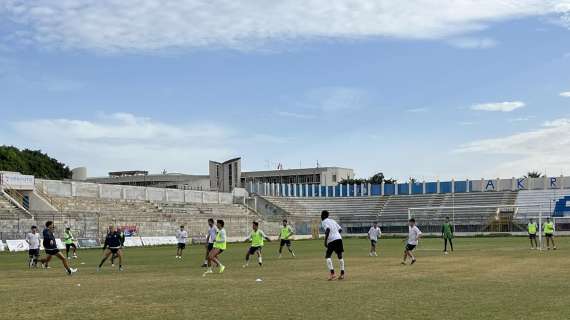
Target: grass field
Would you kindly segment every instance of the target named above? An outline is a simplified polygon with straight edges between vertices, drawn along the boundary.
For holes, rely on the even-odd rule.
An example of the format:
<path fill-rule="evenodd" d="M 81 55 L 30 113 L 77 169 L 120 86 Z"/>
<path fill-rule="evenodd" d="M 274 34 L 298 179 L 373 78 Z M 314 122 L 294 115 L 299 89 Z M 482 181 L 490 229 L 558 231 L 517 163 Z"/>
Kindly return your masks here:
<path fill-rule="evenodd" d="M 120 274 L 107 263 L 100 274 L 95 270 L 101 250 L 79 250 L 80 259 L 73 262 L 80 271 L 71 277 L 65 275 L 59 262 L 54 262 L 49 270 L 30 270 L 25 266 L 26 254 L 0 254 L 0 319 L 7 319 L 299 319 L 570 319 L 570 288 L 568 284 L 570 265 L 570 238 L 557 238 L 560 250 L 548 252 L 529 251 L 526 238 L 471 238 L 456 240 L 456 252 L 447 256 L 442 256 L 440 239 L 424 239 L 416 252 L 418 262 L 412 266 L 400 266 L 402 243 L 399 239 L 380 240 L 380 257 L 367 257 L 368 242 L 362 238 L 345 240 L 347 280 L 328 282 L 322 241 L 294 241 L 297 257 L 277 259 L 277 243 L 268 243 L 264 251 L 264 268 L 259 268 L 253 259 L 248 269 L 241 268 L 247 244 L 231 244 L 221 258 L 227 266 L 226 273 L 202 277 L 203 269 L 199 267 L 203 257 L 203 246 L 189 246 L 182 261 L 175 260 L 175 247 L 132 248 L 126 249 L 126 270 Z M 262 278 L 264 282 L 256 283 L 255 278 Z M 52 298 L 46 301 L 46 293 Z"/>

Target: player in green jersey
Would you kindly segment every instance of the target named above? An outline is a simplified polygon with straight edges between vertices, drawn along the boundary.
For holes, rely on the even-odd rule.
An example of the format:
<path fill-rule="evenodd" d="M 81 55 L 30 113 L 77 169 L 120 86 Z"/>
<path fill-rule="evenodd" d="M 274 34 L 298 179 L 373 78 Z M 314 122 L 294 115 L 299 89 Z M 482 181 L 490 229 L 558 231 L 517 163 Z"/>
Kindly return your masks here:
<path fill-rule="evenodd" d="M 442 237 L 444 240 L 444 254 L 448 254 L 447 248 L 447 244 L 449 240 L 449 242 L 451 251 L 453 252 L 453 245 L 452 240 L 454 236 L 453 226 L 450 222 L 450 221 L 449 217 L 446 217 L 445 220 L 444 224 L 442 226 Z"/>
<path fill-rule="evenodd" d="M 257 253 L 258 258 L 258 262 L 259 266 L 262 266 L 262 251 L 264 244 L 264 240 L 270 241 L 263 231 L 259 229 L 259 223 L 254 221 L 252 226 L 252 230 L 249 236 L 246 240 L 246 242 L 251 241 L 251 247 L 249 248 L 245 258 L 245 263 L 243 266 L 245 269 L 249 263 L 250 256 Z"/>

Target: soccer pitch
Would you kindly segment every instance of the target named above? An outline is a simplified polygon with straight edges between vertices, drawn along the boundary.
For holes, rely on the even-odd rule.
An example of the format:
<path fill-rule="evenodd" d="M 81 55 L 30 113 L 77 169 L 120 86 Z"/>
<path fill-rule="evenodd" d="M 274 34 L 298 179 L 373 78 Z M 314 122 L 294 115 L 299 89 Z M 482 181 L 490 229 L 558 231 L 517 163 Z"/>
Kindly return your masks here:
<path fill-rule="evenodd" d="M 382 239 L 379 243 L 379 257 L 368 257 L 368 241 L 364 239 L 345 239 L 347 280 L 328 282 L 322 241 L 297 241 L 293 243 L 298 257 L 292 259 L 285 249 L 282 259 L 277 259 L 278 243 L 267 243 L 264 252 L 264 266 L 259 268 L 253 256 L 247 269 L 241 268 L 248 244 L 230 244 L 220 258 L 227 267 L 225 273 L 202 276 L 203 246 L 189 246 L 183 260 L 175 259 L 176 247 L 130 248 L 125 249 L 125 271 L 120 273 L 107 262 L 100 273 L 95 272 L 102 250 L 79 250 L 80 258 L 71 263 L 80 270 L 73 276 L 66 276 L 60 262 L 54 259 L 49 270 L 27 269 L 27 254 L 0 254 L 0 318 L 5 319 L 296 319 L 558 319 L 570 319 L 568 276 L 570 269 L 570 238 L 557 238 L 559 250 L 539 252 L 528 250 L 528 240 L 523 237 L 499 237 L 495 238 L 459 238 L 455 240 L 456 251 L 447 256 L 442 255 L 442 241 L 438 239 L 423 239 L 416 253 L 417 264 L 400 266 L 403 245 L 402 239 Z"/>

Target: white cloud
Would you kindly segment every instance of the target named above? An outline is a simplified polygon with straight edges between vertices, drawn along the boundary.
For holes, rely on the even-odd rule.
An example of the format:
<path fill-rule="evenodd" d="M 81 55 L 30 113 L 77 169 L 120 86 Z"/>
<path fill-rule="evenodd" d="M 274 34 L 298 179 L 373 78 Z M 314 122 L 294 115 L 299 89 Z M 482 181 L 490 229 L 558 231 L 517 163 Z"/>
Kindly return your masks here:
<path fill-rule="evenodd" d="M 489 38 L 480 38 L 467 37 L 463 38 L 458 38 L 452 39 L 448 41 L 452 46 L 463 49 L 483 49 L 495 47 L 498 44 L 496 40 Z"/>
<path fill-rule="evenodd" d="M 525 116 L 527 117 L 523 117 L 511 118 L 506 121 L 513 123 L 520 122 L 525 122 L 530 120 L 536 117 L 534 116 Z"/>
<path fill-rule="evenodd" d="M 562 97 L 570 97 L 570 91 L 566 91 L 568 92 L 561 92 L 560 95 Z"/>
<path fill-rule="evenodd" d="M 166 168 L 170 171 L 181 171 L 195 173 L 205 173 L 208 159 L 222 159 L 235 155 L 232 145 L 237 133 L 216 124 L 170 124 L 125 113 L 117 113 L 102 116 L 94 120 L 50 119 L 24 120 L 12 123 L 13 137 L 5 133 L 3 138 L 15 144 L 20 143 L 22 147 L 38 148 L 48 152 L 53 156 L 72 166 L 87 166 L 90 174 L 101 175 L 110 170 L 135 169 L 141 168 L 156 172 Z"/>
<path fill-rule="evenodd" d="M 367 93 L 363 90 L 357 88 L 343 87 L 324 87 L 310 90 L 306 96 L 307 101 L 305 102 L 309 108 L 317 108 L 324 112 L 329 112 L 334 113 L 345 112 L 363 108 L 367 101 Z"/>
<path fill-rule="evenodd" d="M 486 139 L 475 141 L 461 146 L 455 150 L 455 153 L 463 153 L 485 155 L 494 155 L 500 157 L 500 161 L 495 157 L 488 158 L 487 163 L 495 162 L 493 174 L 502 174 L 501 177 L 507 174 L 514 175 L 523 173 L 533 168 L 542 168 L 546 169 L 548 174 L 553 174 L 557 175 L 570 167 L 570 126 L 570 118 L 561 118 L 552 121 L 546 122 L 539 128 L 531 131 L 519 133 L 500 138 Z"/>
<path fill-rule="evenodd" d="M 525 106 L 525 103 L 518 101 L 510 101 L 506 102 L 502 102 L 488 103 L 478 104 L 471 106 L 472 110 L 482 111 L 501 112 L 510 112 Z"/>
<path fill-rule="evenodd" d="M 0 18 L 4 21 L 15 21 L 15 30 L 8 37 L 26 43 L 34 43 L 49 47 L 91 49 L 102 51 L 150 51 L 168 48 L 185 49 L 207 47 L 224 47 L 246 49 L 259 46 L 275 40 L 300 40 L 333 38 L 358 39 L 377 36 L 410 39 L 439 39 L 484 29 L 490 24 L 503 20 L 556 14 L 563 22 L 568 9 L 569 0 L 501 0 L 460 0 L 452 1 L 430 0 L 401 1 L 385 0 L 287 0 L 277 1 L 255 0 L 229 0 L 215 1 L 193 0 L 164 1 L 160 0 L 59 0 L 4 0 L 0 5 Z"/>
<path fill-rule="evenodd" d="M 419 107 L 421 108 L 415 108 L 407 109 L 406 112 L 413 113 L 424 113 L 429 111 L 429 108 L 423 107 Z"/>
<path fill-rule="evenodd" d="M 314 115 L 299 113 L 284 111 L 277 111 L 276 114 L 282 117 L 287 117 L 301 119 L 314 119 L 315 117 Z"/>

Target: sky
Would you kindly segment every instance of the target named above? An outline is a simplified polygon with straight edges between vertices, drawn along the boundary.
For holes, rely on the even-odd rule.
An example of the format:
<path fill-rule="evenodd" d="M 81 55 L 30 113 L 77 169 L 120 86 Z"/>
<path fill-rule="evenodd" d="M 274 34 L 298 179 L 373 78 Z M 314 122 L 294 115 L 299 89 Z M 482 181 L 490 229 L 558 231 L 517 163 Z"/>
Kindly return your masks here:
<path fill-rule="evenodd" d="M 222 161 L 240 155 L 243 170 L 275 169 L 279 163 L 285 168 L 332 166 L 353 168 L 359 178 L 380 172 L 403 181 L 411 177 L 421 180 L 500 178 L 519 177 L 534 169 L 551 176 L 570 175 L 570 0 L 491 0 L 409 0 L 278 0 L 171 0 L 0 0 L 0 144 L 41 150 L 71 167 L 87 166 L 89 176 L 103 176 L 115 170 L 144 170 L 207 174 L 209 160 Z"/>

